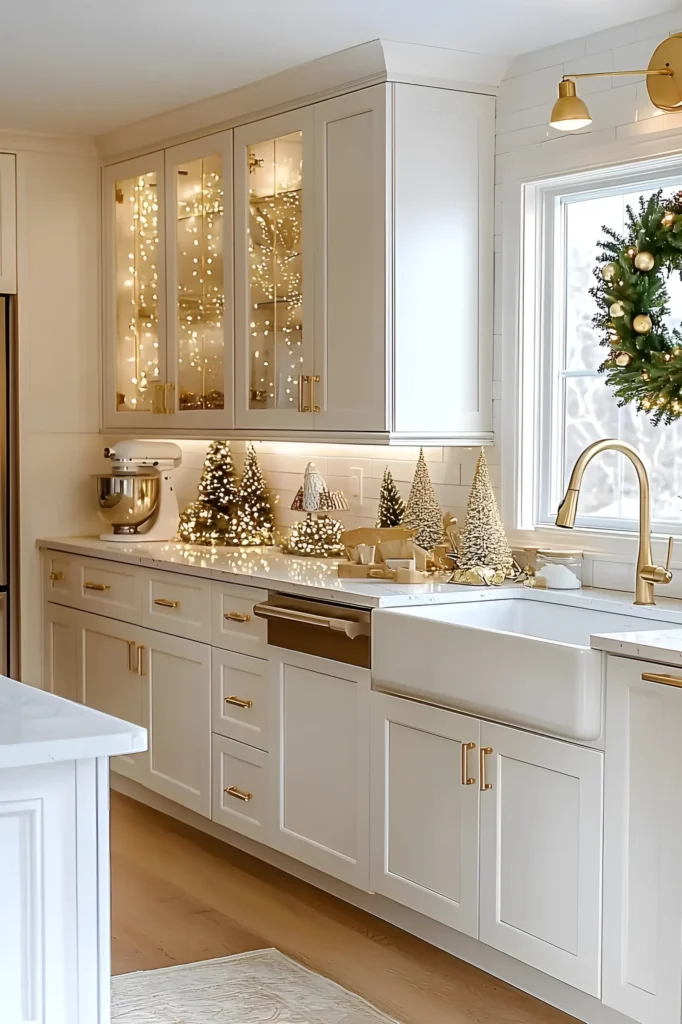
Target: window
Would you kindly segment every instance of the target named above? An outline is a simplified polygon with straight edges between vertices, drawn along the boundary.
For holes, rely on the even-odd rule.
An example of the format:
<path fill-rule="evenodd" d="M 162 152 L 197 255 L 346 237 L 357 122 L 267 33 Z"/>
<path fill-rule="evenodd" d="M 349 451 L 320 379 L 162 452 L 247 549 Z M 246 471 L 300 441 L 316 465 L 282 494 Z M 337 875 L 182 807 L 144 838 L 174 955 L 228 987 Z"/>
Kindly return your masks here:
<path fill-rule="evenodd" d="M 679 533 L 682 516 L 682 421 L 669 426 L 652 427 L 647 416 L 631 407 L 620 408 L 598 369 L 607 354 L 591 324 L 596 305 L 589 293 L 604 223 L 619 231 L 625 228 L 627 204 L 637 207 L 639 198 L 662 188 L 666 194 L 682 189 L 682 162 L 678 156 L 675 165 L 626 168 L 556 180 L 527 187 L 525 250 L 533 239 L 535 250 L 524 255 L 524 306 L 533 310 L 531 323 L 524 318 L 523 343 L 534 348 L 533 358 L 524 357 L 526 378 L 522 401 L 532 406 L 533 430 L 533 451 L 525 463 L 538 467 L 524 477 L 526 526 L 552 525 L 576 458 L 587 445 L 600 438 L 613 437 L 634 444 L 646 463 L 651 481 L 653 531 Z M 624 531 L 636 529 L 638 518 L 638 487 L 634 469 L 620 453 L 603 453 L 586 470 L 576 526 L 587 528 Z M 668 327 L 679 326 L 682 319 L 682 281 L 674 274 L 667 283 L 672 311 Z"/>

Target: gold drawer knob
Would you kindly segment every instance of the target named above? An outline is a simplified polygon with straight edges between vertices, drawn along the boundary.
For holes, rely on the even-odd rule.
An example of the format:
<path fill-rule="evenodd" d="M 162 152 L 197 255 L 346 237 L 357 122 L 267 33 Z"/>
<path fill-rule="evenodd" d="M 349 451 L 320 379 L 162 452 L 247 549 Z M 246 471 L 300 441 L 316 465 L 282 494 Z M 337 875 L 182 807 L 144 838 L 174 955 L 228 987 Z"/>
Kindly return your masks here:
<path fill-rule="evenodd" d="M 176 609 L 180 607 L 180 602 L 178 601 L 162 598 L 154 598 L 154 604 L 163 607 L 172 609 Z"/>
<path fill-rule="evenodd" d="M 83 582 L 83 589 L 90 590 L 99 592 L 103 592 L 112 588 L 108 585 L 89 581 Z"/>
<path fill-rule="evenodd" d="M 49 579 L 54 582 L 59 581 L 64 581 L 64 573 L 60 571 L 51 571 L 49 574 Z"/>
<path fill-rule="evenodd" d="M 253 794 L 241 790 L 235 786 L 230 786 L 223 791 L 228 795 L 236 799 L 246 802 L 250 801 L 253 797 Z"/>
<path fill-rule="evenodd" d="M 240 623 L 246 623 L 251 620 L 251 616 L 248 614 L 237 612 L 228 612 L 224 614 L 224 619 Z"/>
<path fill-rule="evenodd" d="M 235 695 L 224 697 L 224 702 L 238 707 L 244 709 L 249 709 L 254 705 L 252 700 L 243 699 Z"/>

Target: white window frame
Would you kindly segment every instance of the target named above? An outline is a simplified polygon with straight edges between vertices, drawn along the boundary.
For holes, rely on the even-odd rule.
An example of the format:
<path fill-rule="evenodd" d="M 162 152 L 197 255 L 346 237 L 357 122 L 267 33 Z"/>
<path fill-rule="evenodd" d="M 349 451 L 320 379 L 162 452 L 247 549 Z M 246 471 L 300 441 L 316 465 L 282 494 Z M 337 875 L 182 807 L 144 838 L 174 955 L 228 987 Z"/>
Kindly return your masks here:
<path fill-rule="evenodd" d="M 543 438 L 543 427 L 553 411 L 558 416 L 558 404 L 551 402 L 551 388 L 558 383 L 547 360 L 554 357 L 555 346 L 546 343 L 553 317 L 561 314 L 561 304 L 553 301 L 549 282 L 563 281 L 562 268 L 554 265 L 554 216 L 549 216 L 561 196 L 620 191 L 623 185 L 634 188 L 663 184 L 668 180 L 679 182 L 682 175 L 682 148 L 680 132 L 664 138 L 595 149 L 592 159 L 578 150 L 561 173 L 556 171 L 562 162 L 557 150 L 545 161 L 534 152 L 533 173 L 527 173 L 532 154 L 518 154 L 503 191 L 504 280 L 501 299 L 504 346 L 502 423 L 503 513 L 514 545 L 566 544 L 570 535 L 570 544 L 618 556 L 630 551 L 637 524 L 634 520 L 613 519 L 597 527 L 578 515 L 572 536 L 556 527 L 546 510 L 550 507 L 549 495 L 557 490 L 555 466 L 559 465 L 556 448 L 561 438 L 556 424 Z M 680 534 L 680 523 L 656 524 L 662 532 Z"/>

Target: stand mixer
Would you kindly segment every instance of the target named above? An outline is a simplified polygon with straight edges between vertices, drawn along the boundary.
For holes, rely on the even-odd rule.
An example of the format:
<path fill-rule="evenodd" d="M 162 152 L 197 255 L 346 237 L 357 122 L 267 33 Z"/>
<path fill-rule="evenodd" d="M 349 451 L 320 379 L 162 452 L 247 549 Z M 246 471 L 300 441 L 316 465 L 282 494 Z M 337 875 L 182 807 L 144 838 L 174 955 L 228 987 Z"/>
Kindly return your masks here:
<path fill-rule="evenodd" d="M 145 542 L 170 540 L 177 534 L 179 515 L 177 499 L 172 483 L 172 473 L 181 464 L 182 451 L 175 443 L 163 441 L 123 440 L 113 448 L 104 448 L 104 457 L 111 460 L 111 473 L 96 474 L 99 515 L 114 531 L 100 536 L 102 540 L 124 542 Z"/>

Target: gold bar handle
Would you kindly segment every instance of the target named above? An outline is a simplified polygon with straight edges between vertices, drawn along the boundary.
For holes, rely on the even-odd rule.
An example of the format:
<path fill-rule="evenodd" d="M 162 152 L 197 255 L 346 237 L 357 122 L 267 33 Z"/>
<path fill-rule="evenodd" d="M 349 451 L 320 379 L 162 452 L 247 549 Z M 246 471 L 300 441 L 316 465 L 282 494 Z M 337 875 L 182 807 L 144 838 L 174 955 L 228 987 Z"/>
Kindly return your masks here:
<path fill-rule="evenodd" d="M 235 786 L 230 786 L 223 791 L 228 795 L 236 799 L 246 802 L 250 801 L 253 797 L 253 794 L 242 790 Z"/>
<path fill-rule="evenodd" d="M 305 384 L 309 384 L 310 380 L 310 375 L 299 375 L 298 380 L 298 413 L 306 413 L 310 412 L 310 406 L 304 405 L 303 392 L 303 388 Z"/>
<path fill-rule="evenodd" d="M 163 598 L 154 599 L 154 604 L 160 606 L 173 609 L 176 609 L 180 607 L 180 602 Z"/>
<path fill-rule="evenodd" d="M 167 382 L 164 386 L 164 394 L 163 399 L 164 413 L 169 415 L 175 413 L 175 384 L 171 382 Z"/>
<path fill-rule="evenodd" d="M 64 573 L 59 571 L 53 571 L 49 573 L 49 577 L 50 581 L 54 582 L 59 581 L 64 581 Z"/>
<path fill-rule="evenodd" d="M 95 591 L 99 592 L 103 592 L 112 588 L 108 585 L 89 581 L 83 582 L 83 589 Z"/>
<path fill-rule="evenodd" d="M 678 677 L 665 673 L 642 673 L 641 680 L 675 687 L 682 688 L 682 677 Z"/>
<path fill-rule="evenodd" d="M 232 695 L 224 698 L 224 702 L 238 707 L 242 709 L 250 709 L 253 705 L 253 701 L 240 698 L 238 696 Z"/>
<path fill-rule="evenodd" d="M 315 413 L 320 413 L 320 406 L 315 404 L 315 383 L 320 383 L 321 379 L 319 375 L 315 375 L 310 377 L 310 396 L 312 411 Z"/>
<path fill-rule="evenodd" d="M 461 777 L 462 785 L 474 785 L 476 780 L 468 775 L 468 752 L 476 748 L 476 743 L 471 742 L 461 744 L 461 754 L 462 764 Z"/>
<path fill-rule="evenodd" d="M 147 675 L 147 673 L 144 669 L 143 658 L 143 653 L 145 649 L 144 645 L 140 645 L 137 649 L 137 671 L 138 675 L 143 677 Z"/>
<path fill-rule="evenodd" d="M 135 657 L 134 652 L 137 644 L 133 641 L 125 641 L 128 645 L 128 668 L 129 672 L 136 672 L 136 668 Z"/>
<path fill-rule="evenodd" d="M 486 755 L 490 755 L 494 752 L 492 747 L 486 746 L 488 747 L 481 747 L 479 753 L 479 765 L 480 771 L 479 775 L 480 781 L 480 791 L 487 791 L 493 788 L 492 783 L 486 782 L 485 765 L 486 764 L 485 759 Z"/>
<path fill-rule="evenodd" d="M 248 614 L 237 612 L 228 612 L 224 614 L 224 619 L 240 623 L 245 623 L 251 621 L 251 616 Z"/>
<path fill-rule="evenodd" d="M 153 415 L 161 415 L 166 413 L 166 384 L 163 382 L 156 381 L 151 384 L 151 410 Z"/>

